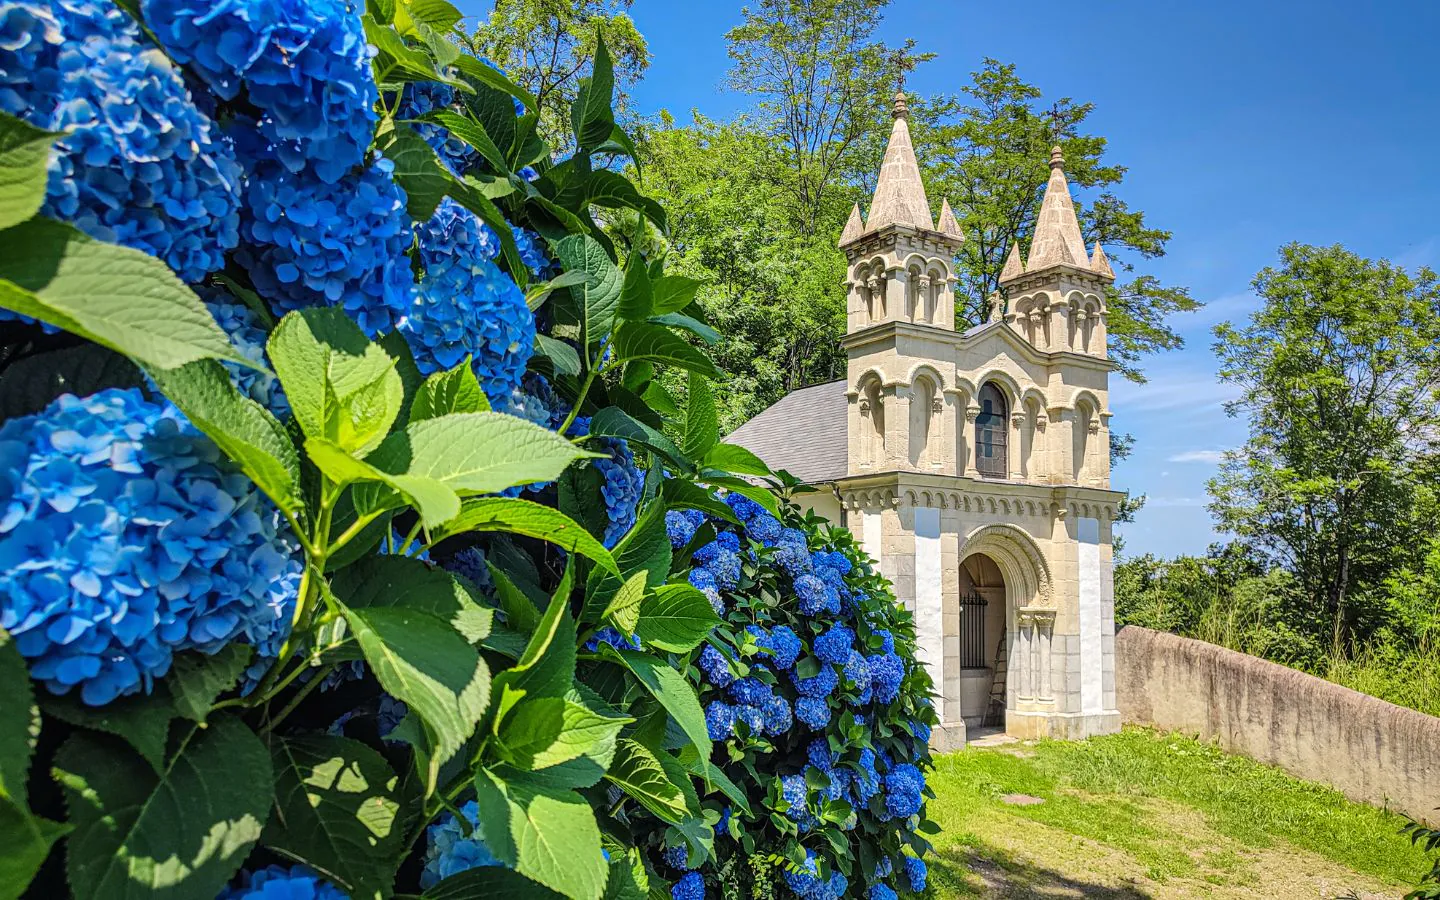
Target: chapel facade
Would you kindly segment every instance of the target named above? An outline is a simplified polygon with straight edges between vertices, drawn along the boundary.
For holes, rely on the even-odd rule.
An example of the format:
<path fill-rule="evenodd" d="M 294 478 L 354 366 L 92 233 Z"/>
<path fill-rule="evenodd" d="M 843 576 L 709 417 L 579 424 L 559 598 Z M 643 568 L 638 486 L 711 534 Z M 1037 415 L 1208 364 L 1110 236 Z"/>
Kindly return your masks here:
<path fill-rule="evenodd" d="M 846 379 L 795 391 L 726 438 L 753 450 L 775 469 L 785 468 L 819 490 L 799 497 L 817 512 L 850 529 L 916 618 L 920 656 L 934 678 L 940 722 L 931 741 L 942 749 L 963 745 L 968 726 L 999 725 L 1017 737 L 1079 738 L 1120 729 L 1115 690 L 1112 523 L 1123 494 L 1110 487 L 1109 424 L 1106 288 L 1115 277 L 1100 245 L 1087 253 L 1057 147 L 1027 260 L 1012 246 L 987 323 L 956 332 L 954 259 L 964 239 L 947 200 L 933 218 L 913 148 L 903 94 L 898 94 L 890 140 L 867 218 L 856 205 L 839 240 L 847 259 Z"/>

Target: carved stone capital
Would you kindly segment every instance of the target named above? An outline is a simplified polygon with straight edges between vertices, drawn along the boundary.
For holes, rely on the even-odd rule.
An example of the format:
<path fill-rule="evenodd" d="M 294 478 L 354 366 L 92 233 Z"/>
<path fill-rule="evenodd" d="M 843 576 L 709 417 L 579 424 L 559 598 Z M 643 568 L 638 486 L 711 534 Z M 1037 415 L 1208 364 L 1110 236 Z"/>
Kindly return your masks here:
<path fill-rule="evenodd" d="M 971 405 L 966 408 L 965 415 L 967 422 L 973 424 L 983 409 L 978 405 Z"/>
<path fill-rule="evenodd" d="M 1037 415 L 1035 426 L 1037 431 L 1041 432 L 1045 432 L 1048 422 L 1048 417 L 1043 413 Z"/>
<path fill-rule="evenodd" d="M 942 413 L 944 408 L 944 400 L 938 396 L 931 399 L 931 409 L 933 413 Z"/>
<path fill-rule="evenodd" d="M 1012 414 L 1011 419 L 1012 427 L 1017 430 L 1020 430 L 1023 426 L 1025 419 L 1025 414 L 1017 412 Z"/>

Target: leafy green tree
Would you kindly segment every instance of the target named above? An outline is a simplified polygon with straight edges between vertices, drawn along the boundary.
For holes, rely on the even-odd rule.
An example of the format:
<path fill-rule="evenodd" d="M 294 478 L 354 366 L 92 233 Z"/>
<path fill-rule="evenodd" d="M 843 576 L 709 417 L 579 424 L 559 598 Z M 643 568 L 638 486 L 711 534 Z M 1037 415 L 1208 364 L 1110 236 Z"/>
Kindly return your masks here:
<path fill-rule="evenodd" d="M 1414 560 L 1435 523 L 1426 483 L 1440 430 L 1436 405 L 1440 374 L 1440 287 L 1430 269 L 1410 273 L 1384 260 L 1367 260 L 1337 245 L 1323 248 L 1292 244 L 1281 249 L 1281 266 L 1260 271 L 1253 286 L 1265 305 L 1240 327 L 1226 322 L 1215 329 L 1222 379 L 1240 387 L 1242 396 L 1227 405 L 1229 414 L 1249 416 L 1251 433 L 1243 449 L 1228 454 L 1211 486 L 1212 510 L 1222 528 L 1238 536 L 1269 561 L 1292 572 L 1337 657 L 1373 624 L 1372 587 Z"/>
<path fill-rule="evenodd" d="M 593 61 L 598 35 L 602 35 L 613 60 L 616 89 L 615 102 L 617 114 L 623 117 L 630 111 L 626 88 L 641 79 L 650 62 L 647 45 L 628 12 L 633 0 L 497 0 L 493 12 L 477 26 L 471 38 L 475 51 L 491 60 L 537 99 L 540 109 L 539 135 L 553 147 L 571 147 L 570 127 L 571 105 Z"/>
<path fill-rule="evenodd" d="M 1127 169 L 1105 159 L 1107 140 L 1084 130 L 1095 105 L 1063 97 L 1045 107 L 1040 89 L 1020 79 L 1014 66 L 987 57 L 958 96 L 939 96 L 922 102 L 913 116 L 918 152 L 932 197 L 950 199 L 967 238 L 958 258 L 957 318 L 981 323 L 988 317 L 988 296 L 999 288 L 999 277 L 1012 243 L 1032 236 L 1048 175 L 1048 150 L 1057 143 L 1064 148 L 1066 175 L 1072 186 L 1096 192 L 1089 203 L 1077 202 L 1080 225 L 1088 243 L 1102 242 L 1120 280 L 1110 294 L 1109 352 L 1127 378 L 1144 381 L 1139 362 L 1147 354 L 1181 347 L 1184 341 L 1168 324 L 1168 317 L 1200 306 L 1183 287 L 1165 286 L 1152 276 L 1136 273 L 1137 261 L 1163 256 L 1172 233 L 1147 224 L 1144 212 L 1130 208 L 1115 192 L 1122 184 Z"/>

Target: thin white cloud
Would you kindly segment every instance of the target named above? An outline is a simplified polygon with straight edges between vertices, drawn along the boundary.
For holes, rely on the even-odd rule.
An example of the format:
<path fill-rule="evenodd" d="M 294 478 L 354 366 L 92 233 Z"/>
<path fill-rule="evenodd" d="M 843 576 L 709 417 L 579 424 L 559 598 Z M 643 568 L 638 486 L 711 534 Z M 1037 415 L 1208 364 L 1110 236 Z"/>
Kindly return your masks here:
<path fill-rule="evenodd" d="M 1225 451 L 1219 450 L 1191 450 L 1175 454 L 1167 458 L 1167 462 L 1184 463 L 1196 463 L 1217 464 L 1223 460 Z"/>
<path fill-rule="evenodd" d="M 1112 406 L 1119 412 L 1164 412 L 1184 409 L 1193 412 L 1218 409 L 1224 402 L 1238 398 L 1242 392 L 1239 386 L 1229 383 L 1217 382 L 1213 372 L 1201 371 L 1154 372 L 1149 382 L 1142 384 L 1116 380 L 1111 386 Z"/>
<path fill-rule="evenodd" d="M 1149 507 L 1199 507 L 1207 505 L 1208 499 L 1199 497 L 1147 497 L 1145 505 Z"/>

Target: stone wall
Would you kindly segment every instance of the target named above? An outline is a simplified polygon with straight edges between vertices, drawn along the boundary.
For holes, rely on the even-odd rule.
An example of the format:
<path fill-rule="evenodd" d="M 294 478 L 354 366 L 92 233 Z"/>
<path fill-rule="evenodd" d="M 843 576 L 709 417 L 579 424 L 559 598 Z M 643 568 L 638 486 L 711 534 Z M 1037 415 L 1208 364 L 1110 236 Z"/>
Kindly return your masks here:
<path fill-rule="evenodd" d="M 1440 816 L 1440 718 L 1405 709 L 1296 670 L 1207 643 L 1128 625 L 1116 636 L 1116 675 L 1119 708 L 1124 722 L 1198 734 L 1228 750 L 1281 767 L 1300 778 L 1331 784 L 1353 799 L 1387 807 L 1435 823 Z"/>

